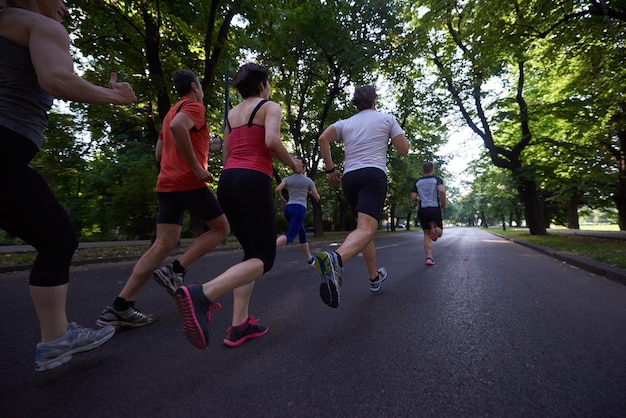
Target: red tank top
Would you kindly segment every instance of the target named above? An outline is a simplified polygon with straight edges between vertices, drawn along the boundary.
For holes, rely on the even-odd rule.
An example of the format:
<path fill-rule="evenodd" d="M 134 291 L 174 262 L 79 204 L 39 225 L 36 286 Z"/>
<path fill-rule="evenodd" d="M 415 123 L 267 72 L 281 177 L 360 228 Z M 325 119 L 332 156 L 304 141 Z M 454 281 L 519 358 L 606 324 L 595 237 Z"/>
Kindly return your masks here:
<path fill-rule="evenodd" d="M 250 169 L 261 172 L 272 178 L 272 155 L 271 151 L 265 144 L 265 127 L 253 124 L 252 122 L 258 110 L 267 100 L 263 100 L 254 108 L 247 125 L 243 125 L 232 129 L 227 119 L 229 131 L 228 139 L 229 157 L 224 167 L 224 170 L 238 168 Z"/>

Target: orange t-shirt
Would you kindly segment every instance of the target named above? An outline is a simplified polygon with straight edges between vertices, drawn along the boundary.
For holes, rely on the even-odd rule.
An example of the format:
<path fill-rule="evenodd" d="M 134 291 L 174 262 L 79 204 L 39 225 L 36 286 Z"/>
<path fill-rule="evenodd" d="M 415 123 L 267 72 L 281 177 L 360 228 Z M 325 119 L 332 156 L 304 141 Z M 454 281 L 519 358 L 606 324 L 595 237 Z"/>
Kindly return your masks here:
<path fill-rule="evenodd" d="M 192 119 L 194 126 L 189 132 L 193 149 L 199 163 L 206 169 L 208 164 L 210 136 L 206 125 L 205 116 L 206 111 L 204 105 L 200 102 L 186 98 L 182 98 L 169 111 L 163 121 L 162 127 L 159 138 L 163 140 L 163 147 L 160 165 L 161 169 L 157 181 L 156 192 L 169 192 L 193 190 L 206 187 L 206 183 L 197 179 L 177 147 L 172 134 L 169 128 L 172 120 L 179 112 L 183 112 Z"/>

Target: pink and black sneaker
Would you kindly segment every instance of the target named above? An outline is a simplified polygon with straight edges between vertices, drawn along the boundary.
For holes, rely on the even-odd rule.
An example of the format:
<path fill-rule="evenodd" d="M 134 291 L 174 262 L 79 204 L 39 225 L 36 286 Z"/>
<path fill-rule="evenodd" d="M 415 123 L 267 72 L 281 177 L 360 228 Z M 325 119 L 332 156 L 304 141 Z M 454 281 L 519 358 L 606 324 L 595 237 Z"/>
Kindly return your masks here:
<path fill-rule="evenodd" d="M 227 335 L 223 342 L 226 346 L 235 347 L 244 343 L 246 340 L 263 336 L 268 332 L 267 326 L 261 324 L 254 316 L 250 316 L 245 323 L 239 326 L 230 326 L 227 330 Z"/>
<path fill-rule="evenodd" d="M 203 293 L 201 285 L 194 285 L 190 286 L 181 286 L 175 291 L 174 295 L 178 309 L 184 320 L 184 324 L 183 328 L 185 336 L 194 347 L 205 350 L 208 346 L 209 338 L 208 326 L 210 322 L 210 318 L 211 310 L 221 310 L 222 306 L 218 303 L 212 303 Z"/>

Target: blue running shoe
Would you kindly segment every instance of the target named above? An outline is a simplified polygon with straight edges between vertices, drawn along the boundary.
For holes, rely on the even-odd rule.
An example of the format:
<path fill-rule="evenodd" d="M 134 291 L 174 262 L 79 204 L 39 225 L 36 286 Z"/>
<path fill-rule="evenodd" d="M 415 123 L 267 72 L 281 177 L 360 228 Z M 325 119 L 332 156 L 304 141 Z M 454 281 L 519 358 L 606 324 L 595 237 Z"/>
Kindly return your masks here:
<path fill-rule="evenodd" d="M 92 350 L 99 347 L 111 339 L 115 333 L 116 328 L 112 326 L 107 326 L 98 330 L 94 330 L 82 327 L 72 322 L 67 332 L 61 337 L 56 340 L 44 343 L 37 344 L 36 349 L 36 371 L 44 371 L 53 369 L 71 360 L 74 354 L 80 353 Z"/>
<path fill-rule="evenodd" d="M 339 266 L 339 261 L 335 252 L 320 252 L 316 254 L 316 267 L 318 272 L 325 281 L 320 286 L 320 296 L 325 304 L 333 308 L 337 308 L 340 301 L 340 289 L 342 282 L 342 267 Z"/>

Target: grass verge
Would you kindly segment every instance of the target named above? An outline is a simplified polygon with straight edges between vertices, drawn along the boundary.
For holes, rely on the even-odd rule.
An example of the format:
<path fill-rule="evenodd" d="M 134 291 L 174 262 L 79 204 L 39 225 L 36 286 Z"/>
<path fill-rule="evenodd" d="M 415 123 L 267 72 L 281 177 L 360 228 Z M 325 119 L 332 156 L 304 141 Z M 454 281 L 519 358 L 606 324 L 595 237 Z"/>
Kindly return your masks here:
<path fill-rule="evenodd" d="M 501 235 L 506 236 L 519 241 L 523 241 L 554 249 L 563 252 L 581 256 L 618 267 L 626 269 L 626 241 L 622 240 L 594 237 L 572 234 L 550 233 L 543 235 L 531 235 L 526 229 L 508 229 L 505 231 L 500 230 L 494 231 Z"/>

